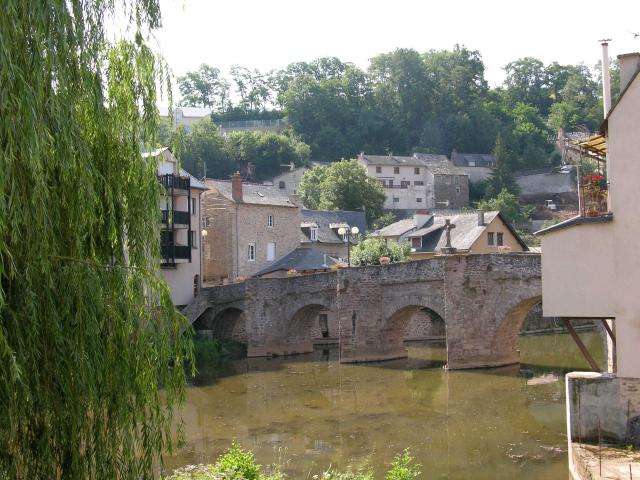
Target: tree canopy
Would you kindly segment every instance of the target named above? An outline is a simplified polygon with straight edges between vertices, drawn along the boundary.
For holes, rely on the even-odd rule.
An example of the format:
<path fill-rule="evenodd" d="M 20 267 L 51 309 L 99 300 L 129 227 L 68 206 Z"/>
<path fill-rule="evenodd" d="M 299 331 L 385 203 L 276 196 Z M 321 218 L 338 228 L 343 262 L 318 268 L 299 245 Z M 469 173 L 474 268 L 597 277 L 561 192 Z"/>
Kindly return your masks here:
<path fill-rule="evenodd" d="M 369 224 L 382 215 L 382 209 L 385 197 L 382 187 L 377 179 L 368 176 L 366 169 L 355 160 L 345 160 L 325 166 L 317 166 L 306 172 L 303 176 L 298 190 L 304 205 L 311 209 L 359 211 L 364 211 Z"/>
<path fill-rule="evenodd" d="M 5 0 L 0 18 L 0 103 L 5 113 L 0 123 L 0 153 L 3 161 L 0 190 L 0 478 L 25 479 L 76 479 L 153 478 L 153 465 L 170 444 L 173 407 L 184 396 L 184 358 L 190 354 L 189 324 L 176 310 L 159 272 L 158 200 L 161 193 L 154 158 L 143 159 L 140 149 L 156 146 L 158 83 L 163 79 L 162 61 L 143 43 L 147 33 L 160 25 L 159 4 L 155 0 L 115 2 L 97 0 L 39 1 Z M 129 19 L 136 38 L 109 45 L 102 20 L 111 14 Z"/>

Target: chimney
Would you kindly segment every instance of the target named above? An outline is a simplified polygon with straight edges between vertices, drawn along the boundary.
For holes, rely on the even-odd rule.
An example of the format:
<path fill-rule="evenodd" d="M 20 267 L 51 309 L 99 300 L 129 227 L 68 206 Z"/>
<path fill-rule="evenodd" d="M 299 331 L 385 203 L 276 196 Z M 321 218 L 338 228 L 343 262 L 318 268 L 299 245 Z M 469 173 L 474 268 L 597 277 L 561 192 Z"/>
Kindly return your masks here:
<path fill-rule="evenodd" d="M 484 211 L 482 210 L 478 210 L 477 215 L 478 213 L 478 226 L 484 226 L 485 224 Z"/>
<path fill-rule="evenodd" d="M 237 202 L 243 202 L 243 182 L 242 177 L 238 171 L 232 176 L 231 184 L 232 182 L 232 199 Z"/>
<path fill-rule="evenodd" d="M 603 96 L 604 118 L 606 118 L 611 108 L 611 98 L 610 75 L 609 60 L 608 47 L 608 43 L 611 39 L 604 39 L 600 40 L 602 47 L 602 64 Z"/>
<path fill-rule="evenodd" d="M 617 56 L 620 69 L 620 89 L 621 93 L 626 88 L 633 77 L 640 69 L 640 53 L 635 52 Z"/>
<path fill-rule="evenodd" d="M 419 229 L 425 226 L 429 221 L 432 217 L 432 215 L 429 211 L 425 210 L 418 210 L 414 213 L 413 217 L 416 228 Z"/>
<path fill-rule="evenodd" d="M 296 206 L 300 206 L 301 205 L 301 201 L 300 196 L 296 193 L 289 195 L 288 200 L 289 198 L 290 203 L 291 203 Z"/>

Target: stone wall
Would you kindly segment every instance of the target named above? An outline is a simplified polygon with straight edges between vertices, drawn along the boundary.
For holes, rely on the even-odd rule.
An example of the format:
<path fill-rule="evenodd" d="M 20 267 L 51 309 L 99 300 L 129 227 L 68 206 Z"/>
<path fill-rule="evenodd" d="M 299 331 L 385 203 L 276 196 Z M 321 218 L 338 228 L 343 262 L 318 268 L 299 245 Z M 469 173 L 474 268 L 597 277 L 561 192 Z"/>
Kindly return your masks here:
<path fill-rule="evenodd" d="M 449 201 L 447 208 L 461 208 L 469 206 L 469 177 L 466 175 L 435 175 L 434 188 L 435 208 L 442 208 L 444 202 Z"/>

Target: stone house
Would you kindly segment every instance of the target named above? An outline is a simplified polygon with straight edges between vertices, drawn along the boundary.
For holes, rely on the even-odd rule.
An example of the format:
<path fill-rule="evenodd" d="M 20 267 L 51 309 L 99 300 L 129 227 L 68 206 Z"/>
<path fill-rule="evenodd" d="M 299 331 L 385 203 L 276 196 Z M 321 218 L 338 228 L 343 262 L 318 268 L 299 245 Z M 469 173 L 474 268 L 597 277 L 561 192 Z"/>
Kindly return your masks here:
<path fill-rule="evenodd" d="M 143 153 L 143 157 L 158 157 L 158 179 L 164 188 L 165 194 L 160 198 L 161 222 L 161 273 L 170 288 L 172 299 L 176 306 L 183 306 L 191 302 L 199 292 L 201 281 L 201 256 L 200 233 L 201 195 L 206 189 L 205 185 L 179 167 L 177 160 L 168 148 L 162 148 L 151 152 Z"/>
<path fill-rule="evenodd" d="M 459 153 L 454 149 L 451 154 L 451 162 L 456 166 L 460 168 L 469 175 L 469 182 L 477 182 L 486 180 L 490 175 L 492 168 L 496 166 L 496 160 L 494 156 L 490 154 L 470 153 Z"/>
<path fill-rule="evenodd" d="M 292 164 L 288 166 L 285 171 L 268 181 L 262 182 L 266 185 L 271 185 L 278 189 L 283 195 L 297 195 L 300 182 L 304 174 L 305 173 L 312 168 L 318 166 L 325 166 L 329 164 L 325 162 L 319 162 L 313 161 L 307 166 L 296 167 Z"/>
<path fill-rule="evenodd" d="M 383 186 L 385 194 L 384 210 L 411 212 L 422 209 L 445 208 L 459 208 L 467 206 L 469 202 L 468 174 L 454 165 L 443 155 L 421 154 L 416 153 L 412 156 L 376 155 L 368 155 L 362 152 L 357 159 L 358 163 L 364 166 L 367 171 L 368 175 L 378 179 Z"/>
<path fill-rule="evenodd" d="M 334 258 L 343 260 L 347 258 L 348 251 L 348 245 L 346 237 L 341 236 L 337 231 L 342 227 L 349 230 L 353 227 L 358 227 L 360 237 L 365 237 L 367 230 L 367 224 L 364 212 L 348 211 L 323 211 L 302 209 L 302 220 L 300 224 L 300 245 L 303 247 L 312 247 L 319 250 L 323 254 L 329 255 Z"/>
<path fill-rule="evenodd" d="M 274 187 L 243 182 L 242 177 L 236 173 L 230 181 L 207 179 L 205 183 L 208 189 L 204 194 L 203 207 L 203 228 L 206 232 L 204 239 L 203 280 L 208 283 L 217 284 L 237 281 L 253 275 L 280 259 L 300 245 L 300 227 L 301 219 L 300 208 L 295 197 L 290 198 L 282 194 Z"/>
<path fill-rule="evenodd" d="M 479 254 L 483 253 L 510 252 L 519 252 L 528 251 L 528 247 L 499 211 L 479 211 L 472 213 L 460 213 L 455 215 L 435 216 L 424 226 L 406 235 L 411 243 L 411 258 L 415 260 L 429 258 L 442 251 L 447 245 L 446 232 L 448 219 L 450 226 L 450 233 L 451 247 L 457 252 Z"/>

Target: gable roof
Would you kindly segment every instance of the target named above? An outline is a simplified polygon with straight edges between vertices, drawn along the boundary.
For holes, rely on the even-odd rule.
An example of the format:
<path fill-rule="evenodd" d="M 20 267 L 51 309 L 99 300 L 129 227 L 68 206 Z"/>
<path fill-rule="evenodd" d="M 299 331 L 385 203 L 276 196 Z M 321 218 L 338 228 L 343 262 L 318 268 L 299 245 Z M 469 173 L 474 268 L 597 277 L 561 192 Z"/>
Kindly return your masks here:
<path fill-rule="evenodd" d="M 296 208 L 298 207 L 286 196 L 280 193 L 277 189 L 272 186 L 243 182 L 242 186 L 243 190 L 243 203 L 247 204 L 277 206 Z M 232 185 L 230 180 L 222 180 L 206 179 L 205 183 L 207 187 L 216 190 L 227 199 L 234 202 L 232 195 Z"/>
<path fill-rule="evenodd" d="M 425 167 L 434 174 L 443 175 L 466 175 L 466 172 L 456 167 L 445 155 L 437 154 L 415 153 L 411 156 L 373 155 L 368 155 L 361 153 L 357 158 L 368 164 L 378 166 L 396 166 L 419 167 Z"/>
<path fill-rule="evenodd" d="M 420 160 L 413 156 L 404 156 L 382 155 L 368 155 L 361 153 L 358 158 L 371 165 L 388 166 L 411 166 L 418 167 L 425 166 L 423 161 Z"/>
<path fill-rule="evenodd" d="M 438 155 L 415 153 L 414 157 L 424 162 L 425 166 L 434 174 L 441 175 L 468 175 L 465 171 L 455 165 L 443 155 Z"/>
<path fill-rule="evenodd" d="M 163 147 L 149 152 L 142 152 L 142 158 L 156 157 L 161 155 L 164 161 L 168 162 L 168 164 L 158 164 L 158 175 L 166 175 L 174 173 L 174 166 L 171 164 L 176 164 L 177 160 L 173 155 L 169 147 Z M 190 181 L 190 187 L 194 189 L 207 190 L 207 187 L 200 181 L 183 169 L 179 168 L 179 175 L 183 177 L 189 177 Z"/>
<path fill-rule="evenodd" d="M 271 265 L 256 273 L 254 276 L 260 276 L 278 271 L 294 269 L 298 271 L 319 270 L 325 270 L 337 262 L 336 260 L 317 249 L 312 247 L 298 247 Z"/>
<path fill-rule="evenodd" d="M 389 237 L 399 237 L 416 228 L 416 224 L 414 218 L 410 218 L 406 219 L 403 219 L 386 226 L 373 233 L 372 236 Z"/>
<path fill-rule="evenodd" d="M 522 247 L 525 251 L 529 249 L 517 233 L 505 219 L 499 211 L 488 211 L 484 213 L 485 225 L 478 225 L 478 216 L 477 212 L 469 213 L 463 213 L 452 216 L 446 216 L 434 217 L 433 223 L 407 236 L 410 238 L 423 237 L 422 244 L 422 248 L 417 250 L 425 252 L 436 251 L 446 246 L 446 236 L 444 230 L 445 220 L 449 219 L 451 223 L 456 226 L 451 231 L 451 246 L 459 250 L 469 250 L 487 228 L 490 223 L 498 217 Z"/>
<path fill-rule="evenodd" d="M 344 243 L 341 237 L 334 230 L 345 224 L 349 225 L 349 227 L 358 227 L 360 234 L 364 236 L 367 230 L 366 216 L 364 212 L 352 211 L 326 211 L 301 209 L 302 219 L 301 228 L 309 228 L 313 226 L 318 226 L 318 242 L 323 243 Z M 301 241 L 305 243 L 312 241 L 305 232 L 301 232 Z"/>

